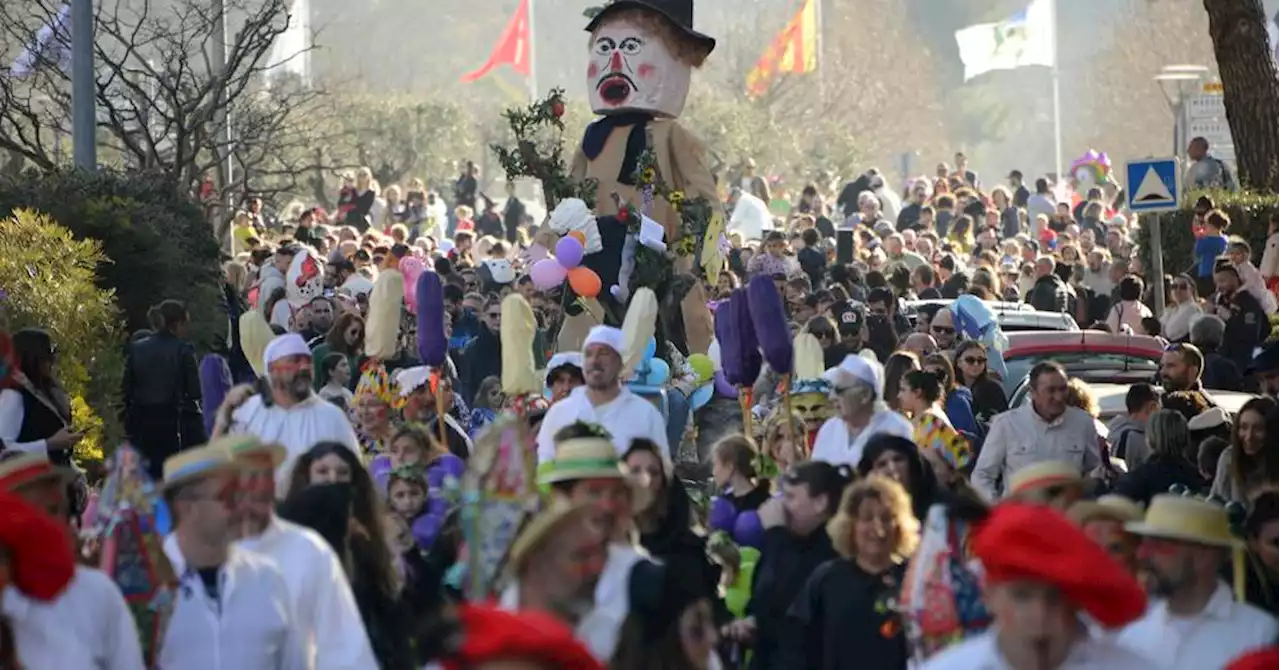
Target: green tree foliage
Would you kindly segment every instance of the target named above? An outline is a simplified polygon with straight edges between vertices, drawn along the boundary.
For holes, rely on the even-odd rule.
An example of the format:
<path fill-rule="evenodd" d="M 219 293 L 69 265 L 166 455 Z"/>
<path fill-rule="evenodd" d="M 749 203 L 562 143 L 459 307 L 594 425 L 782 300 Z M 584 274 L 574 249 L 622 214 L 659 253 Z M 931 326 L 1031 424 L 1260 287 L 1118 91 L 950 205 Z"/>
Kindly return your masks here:
<path fill-rule="evenodd" d="M 8 294 L 0 306 L 12 330 L 33 327 L 48 331 L 59 349 L 58 376 L 72 402 L 73 422 L 77 429 L 86 430 L 86 437 L 75 449 L 79 461 L 101 460 L 104 445 L 114 445 L 122 435 L 118 421 L 118 401 L 123 367 L 122 326 L 113 291 L 99 287 L 98 269 L 109 264 L 99 240 L 79 239 L 48 216 L 29 209 L 18 209 L 0 223 L 0 284 Z"/>
<path fill-rule="evenodd" d="M 166 298 L 184 301 L 192 317 L 191 336 L 199 348 L 210 348 L 218 338 L 225 338 L 227 325 L 221 290 L 220 252 L 201 209 L 194 202 L 176 195 L 177 191 L 166 176 L 144 173 L 120 174 L 108 171 L 89 173 L 71 170 L 57 170 L 45 173 L 30 171 L 13 178 L 0 179 L 0 213 L 7 214 L 23 207 L 46 213 L 67 227 L 76 239 L 99 241 L 106 258 L 97 269 L 96 281 L 99 287 L 113 291 L 128 330 L 148 328 L 147 311 Z"/>

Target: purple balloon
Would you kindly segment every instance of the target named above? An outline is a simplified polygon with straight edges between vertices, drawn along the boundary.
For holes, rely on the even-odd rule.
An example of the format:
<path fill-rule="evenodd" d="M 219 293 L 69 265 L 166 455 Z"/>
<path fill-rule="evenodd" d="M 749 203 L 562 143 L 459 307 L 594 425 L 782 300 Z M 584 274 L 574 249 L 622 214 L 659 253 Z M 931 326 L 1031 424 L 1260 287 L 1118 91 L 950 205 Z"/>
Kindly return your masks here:
<path fill-rule="evenodd" d="M 556 243 L 555 250 L 555 255 L 560 264 L 566 271 L 576 267 L 581 263 L 584 253 L 584 249 L 582 245 L 576 238 L 569 236 L 565 236 Z"/>
<path fill-rule="evenodd" d="M 717 370 L 714 376 L 714 385 L 717 392 L 724 397 L 735 398 L 739 395 L 737 389 L 731 384 L 727 380 L 724 375 L 723 371 Z"/>
<path fill-rule="evenodd" d="M 566 279 L 567 271 L 556 259 L 546 258 L 534 264 L 530 269 L 529 276 L 538 290 L 549 290 L 561 284 Z"/>

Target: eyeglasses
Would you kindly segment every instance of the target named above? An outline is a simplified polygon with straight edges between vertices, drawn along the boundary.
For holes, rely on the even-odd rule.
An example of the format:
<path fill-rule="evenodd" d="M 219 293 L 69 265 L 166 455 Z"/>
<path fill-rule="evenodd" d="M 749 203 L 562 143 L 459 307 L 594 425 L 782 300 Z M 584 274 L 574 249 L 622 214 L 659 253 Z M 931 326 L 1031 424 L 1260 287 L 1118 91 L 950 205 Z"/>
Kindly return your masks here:
<path fill-rule="evenodd" d="M 954 334 L 956 330 L 952 327 L 944 326 L 931 326 L 931 331 L 934 332 L 944 334 Z"/>
<path fill-rule="evenodd" d="M 492 319 L 500 319 L 502 313 L 498 312 L 491 312 L 487 314 L 487 318 Z"/>
<path fill-rule="evenodd" d="M 979 365 L 977 364 L 985 365 L 987 362 L 987 358 L 969 357 L 963 357 L 960 362 L 971 365 Z"/>

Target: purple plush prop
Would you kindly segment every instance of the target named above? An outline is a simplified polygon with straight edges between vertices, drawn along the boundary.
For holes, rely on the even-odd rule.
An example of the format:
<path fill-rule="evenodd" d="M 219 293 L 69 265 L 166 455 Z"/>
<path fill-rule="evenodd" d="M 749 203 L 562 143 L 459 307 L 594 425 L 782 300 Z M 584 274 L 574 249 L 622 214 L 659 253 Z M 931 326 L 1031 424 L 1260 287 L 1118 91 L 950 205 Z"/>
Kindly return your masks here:
<path fill-rule="evenodd" d="M 199 368 L 199 376 L 202 394 L 202 408 L 206 434 L 212 434 L 213 426 L 217 416 L 217 410 L 222 404 L 232 385 L 232 380 L 230 370 L 226 360 L 223 356 L 216 354 L 208 354 L 201 361 Z"/>
<path fill-rule="evenodd" d="M 749 301 L 746 290 L 741 288 L 734 291 L 727 303 L 722 304 L 717 311 L 715 321 L 717 338 L 721 348 L 721 363 L 726 381 L 736 386 L 754 384 L 758 376 L 762 362 L 751 317 Z"/>
<path fill-rule="evenodd" d="M 444 322 L 445 310 L 442 284 L 439 275 L 434 272 L 423 272 L 418 278 L 416 297 L 418 302 L 417 319 L 417 333 L 418 353 L 424 365 L 438 367 L 446 362 L 448 348 L 448 340 L 445 333 Z"/>
<path fill-rule="evenodd" d="M 787 316 L 781 297 L 770 276 L 759 275 L 750 281 L 746 290 L 749 298 L 751 319 L 764 359 L 775 373 L 786 374 L 793 372 L 794 352 Z"/>

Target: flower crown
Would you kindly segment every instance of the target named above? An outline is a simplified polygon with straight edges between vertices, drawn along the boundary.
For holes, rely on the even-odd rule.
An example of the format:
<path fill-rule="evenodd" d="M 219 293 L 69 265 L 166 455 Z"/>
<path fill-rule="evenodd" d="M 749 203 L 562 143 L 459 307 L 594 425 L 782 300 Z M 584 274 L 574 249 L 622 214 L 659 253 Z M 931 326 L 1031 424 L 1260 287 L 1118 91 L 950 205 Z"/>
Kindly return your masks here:
<path fill-rule="evenodd" d="M 385 369 L 379 362 L 366 366 L 356 387 L 355 396 L 359 398 L 373 398 L 382 402 L 393 409 L 400 409 L 404 403 L 397 384 L 392 380 Z"/>

